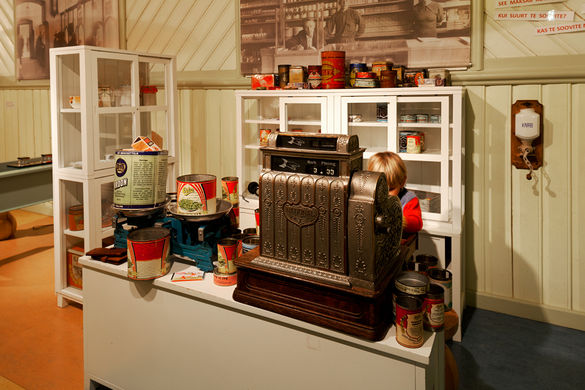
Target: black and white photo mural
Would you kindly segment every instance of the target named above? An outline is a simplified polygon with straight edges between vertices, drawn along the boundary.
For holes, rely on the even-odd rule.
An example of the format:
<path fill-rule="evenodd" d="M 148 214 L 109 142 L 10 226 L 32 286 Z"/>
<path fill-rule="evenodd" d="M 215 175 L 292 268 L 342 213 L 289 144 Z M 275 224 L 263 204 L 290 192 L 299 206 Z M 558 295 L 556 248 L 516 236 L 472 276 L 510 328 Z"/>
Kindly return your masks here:
<path fill-rule="evenodd" d="M 240 0 L 241 52 L 241 74 L 276 73 L 278 64 L 313 65 L 321 64 L 320 51 L 341 50 L 346 52 L 346 62 L 364 62 L 370 64 L 376 61 L 387 61 L 410 68 L 449 67 L 465 67 L 470 65 L 470 0 L 323 0 L 319 1 L 287 0 Z"/>
<path fill-rule="evenodd" d="M 16 76 L 18 80 L 49 79 L 49 49 L 55 47 L 85 45 L 119 48 L 118 0 L 15 0 L 15 50 Z"/>

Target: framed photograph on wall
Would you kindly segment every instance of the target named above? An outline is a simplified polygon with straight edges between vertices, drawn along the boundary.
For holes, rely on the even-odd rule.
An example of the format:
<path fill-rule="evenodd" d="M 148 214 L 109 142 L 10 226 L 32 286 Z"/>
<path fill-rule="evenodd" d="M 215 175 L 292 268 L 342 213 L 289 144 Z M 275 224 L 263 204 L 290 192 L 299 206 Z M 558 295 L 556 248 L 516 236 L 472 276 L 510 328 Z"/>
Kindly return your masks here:
<path fill-rule="evenodd" d="M 330 0 L 308 1 L 280 0 L 240 0 L 241 51 L 241 74 L 275 73 L 279 64 L 313 65 L 321 62 L 320 51 L 340 50 L 346 52 L 346 62 L 364 62 L 370 64 L 376 61 L 386 61 L 412 68 L 453 67 L 465 67 L 470 65 L 470 0 Z"/>
<path fill-rule="evenodd" d="M 36 80 L 49 78 L 49 48 L 56 47 L 82 45 L 102 46 L 112 48 L 119 48 L 118 0 L 15 0 L 15 50 L 16 78 L 20 80 Z"/>

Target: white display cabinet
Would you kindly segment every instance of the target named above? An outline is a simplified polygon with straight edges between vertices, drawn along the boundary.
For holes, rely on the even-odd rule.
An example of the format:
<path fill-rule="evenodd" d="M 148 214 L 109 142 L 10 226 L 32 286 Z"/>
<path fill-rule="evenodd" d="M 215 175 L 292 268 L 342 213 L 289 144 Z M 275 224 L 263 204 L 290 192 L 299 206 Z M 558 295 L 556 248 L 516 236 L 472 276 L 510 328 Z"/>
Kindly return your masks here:
<path fill-rule="evenodd" d="M 438 255 L 442 265 L 453 272 L 453 306 L 461 318 L 464 301 L 464 273 L 462 259 L 464 201 L 463 164 L 464 159 L 463 100 L 465 90 L 460 87 L 423 87 L 417 88 L 309 90 L 237 91 L 237 162 L 241 193 L 240 212 L 240 224 L 242 228 L 255 226 L 254 209 L 258 208 L 258 198 L 246 191 L 249 182 L 258 182 L 260 170 L 259 134 L 261 129 L 350 134 L 358 135 L 361 147 L 367 148 L 364 154 L 364 169 L 367 169 L 368 159 L 375 153 L 387 150 L 397 152 L 406 163 L 408 174 L 407 187 L 417 193 L 421 204 L 423 220 L 423 230 L 419 235 L 422 252 Z M 401 147 L 401 136 L 415 132 L 419 135 L 424 134 L 424 150 L 420 153 L 409 153 Z M 460 330 L 454 338 L 460 340 Z M 417 115 L 421 115 L 421 121 L 417 121 Z"/>
<path fill-rule="evenodd" d="M 52 136 L 54 215 L 55 235 L 55 285 L 59 306 L 65 306 L 69 300 L 82 302 L 82 291 L 67 284 L 67 251 L 73 247 L 81 247 L 86 251 L 102 246 L 102 240 L 114 234 L 111 227 L 115 154 L 118 149 L 130 148 L 133 140 L 140 136 L 150 137 L 169 153 L 168 186 L 173 192 L 176 167 L 176 71 L 175 58 L 171 56 L 154 55 L 86 46 L 76 46 L 50 49 L 51 114 Z M 68 221 L 69 207 L 83 205 L 83 230 L 72 230 Z"/>

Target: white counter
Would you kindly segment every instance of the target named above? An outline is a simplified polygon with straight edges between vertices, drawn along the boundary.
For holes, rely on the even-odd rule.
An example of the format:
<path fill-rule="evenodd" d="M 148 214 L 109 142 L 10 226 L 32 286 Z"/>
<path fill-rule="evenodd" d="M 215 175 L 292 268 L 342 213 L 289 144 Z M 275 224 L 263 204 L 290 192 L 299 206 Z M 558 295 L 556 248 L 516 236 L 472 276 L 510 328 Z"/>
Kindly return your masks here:
<path fill-rule="evenodd" d="M 382 341 L 372 342 L 234 301 L 232 295 L 235 286 L 223 287 L 214 285 L 212 274 L 206 274 L 204 281 L 170 282 L 172 272 L 188 270 L 191 266 L 175 263 L 169 275 L 150 281 L 135 281 L 127 278 L 127 265 L 112 265 L 82 257 L 84 297 L 84 345 L 85 389 L 92 389 L 94 381 L 116 389 L 294 389 L 354 389 L 358 388 L 379 389 L 397 388 L 404 389 L 444 388 L 443 333 L 425 332 L 425 343 L 421 348 L 411 349 L 400 346 L 395 340 L 395 326 Z"/>

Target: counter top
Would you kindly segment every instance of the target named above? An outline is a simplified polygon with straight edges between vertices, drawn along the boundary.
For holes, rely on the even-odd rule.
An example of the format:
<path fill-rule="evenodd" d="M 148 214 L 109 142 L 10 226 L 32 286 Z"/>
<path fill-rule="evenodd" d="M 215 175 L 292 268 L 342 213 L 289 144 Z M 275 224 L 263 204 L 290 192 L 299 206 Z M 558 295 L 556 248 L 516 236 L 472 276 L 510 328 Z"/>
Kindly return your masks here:
<path fill-rule="evenodd" d="M 403 359 L 426 366 L 430 364 L 431 354 L 436 335 L 431 332 L 424 332 L 425 341 L 422 347 L 413 349 L 404 347 L 397 343 L 395 335 L 395 326 L 391 327 L 383 340 L 376 342 L 361 339 L 332 330 L 252 306 L 234 301 L 232 297 L 235 286 L 218 286 L 214 284 L 212 273 L 206 273 L 203 281 L 190 281 L 172 282 L 171 277 L 174 272 L 195 270 L 195 267 L 175 262 L 168 274 L 157 279 L 145 281 L 133 281 L 137 283 L 151 283 L 154 287 L 222 306 L 227 309 L 244 313 L 289 327 L 303 330 L 366 350 L 374 351 L 378 353 Z M 84 267 L 108 274 L 112 276 L 127 279 L 127 263 L 116 265 L 105 263 L 92 259 L 88 256 L 83 256 L 78 260 Z"/>

